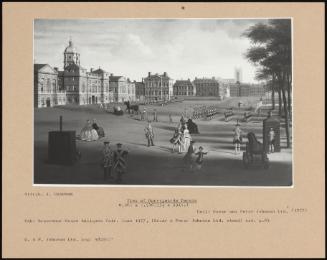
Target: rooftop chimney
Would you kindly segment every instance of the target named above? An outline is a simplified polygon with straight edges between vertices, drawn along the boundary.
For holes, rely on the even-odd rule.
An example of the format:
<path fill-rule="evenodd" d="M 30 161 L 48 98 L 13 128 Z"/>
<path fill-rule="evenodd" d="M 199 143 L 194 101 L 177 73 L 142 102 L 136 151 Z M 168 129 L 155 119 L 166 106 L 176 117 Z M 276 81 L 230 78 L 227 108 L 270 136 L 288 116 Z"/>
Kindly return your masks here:
<path fill-rule="evenodd" d="M 150 77 L 151 76 L 151 72 L 148 72 L 148 76 Z"/>
<path fill-rule="evenodd" d="M 92 69 L 91 67 L 90 72 L 93 72 L 93 68 Z"/>
<path fill-rule="evenodd" d="M 164 72 L 163 76 L 167 76 L 167 72 Z"/>

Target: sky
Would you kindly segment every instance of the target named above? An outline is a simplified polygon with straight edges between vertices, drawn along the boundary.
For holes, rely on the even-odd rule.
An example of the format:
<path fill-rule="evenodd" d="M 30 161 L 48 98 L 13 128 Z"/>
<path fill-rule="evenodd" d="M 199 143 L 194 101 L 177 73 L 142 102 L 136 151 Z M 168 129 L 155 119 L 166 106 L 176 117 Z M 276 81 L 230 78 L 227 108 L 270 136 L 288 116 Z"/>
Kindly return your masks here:
<path fill-rule="evenodd" d="M 255 67 L 245 59 L 244 54 L 250 46 L 249 39 L 240 35 L 252 25 L 259 22 L 266 22 L 266 20 L 258 19 L 104 19 L 60 20 L 38 19 L 34 21 L 34 63 L 45 63 L 63 70 L 63 53 L 68 44 L 70 37 L 80 56 L 81 66 L 87 69 L 100 67 L 110 73 L 128 77 L 132 80 L 138 81 L 147 76 L 148 72 L 161 74 L 166 71 L 170 77 L 176 80 L 181 79 L 191 79 L 205 77 L 219 77 L 229 79 L 235 77 L 235 68 L 240 68 L 242 72 L 242 82 L 255 83 Z"/>

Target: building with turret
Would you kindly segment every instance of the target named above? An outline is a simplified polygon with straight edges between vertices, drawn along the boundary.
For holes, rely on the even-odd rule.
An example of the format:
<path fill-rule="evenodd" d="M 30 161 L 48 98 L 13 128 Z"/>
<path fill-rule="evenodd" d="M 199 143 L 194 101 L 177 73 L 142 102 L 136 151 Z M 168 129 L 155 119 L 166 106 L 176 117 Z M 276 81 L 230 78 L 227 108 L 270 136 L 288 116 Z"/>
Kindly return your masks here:
<path fill-rule="evenodd" d="M 128 100 L 132 101 L 135 100 L 135 87 L 133 83 L 123 77 L 120 79 L 125 87 L 117 88 L 121 92 L 114 93 L 116 81 L 111 81 L 113 85 L 111 88 L 110 84 L 110 73 L 99 67 L 96 71 L 92 68 L 88 71 L 80 65 L 80 56 L 71 39 L 70 38 L 68 46 L 64 49 L 64 58 L 63 71 L 59 71 L 57 68 L 53 68 L 47 64 L 34 64 L 34 107 L 50 107 L 58 105 L 73 104 L 81 105 L 92 104 L 107 103 L 115 101 L 119 102 Z"/>

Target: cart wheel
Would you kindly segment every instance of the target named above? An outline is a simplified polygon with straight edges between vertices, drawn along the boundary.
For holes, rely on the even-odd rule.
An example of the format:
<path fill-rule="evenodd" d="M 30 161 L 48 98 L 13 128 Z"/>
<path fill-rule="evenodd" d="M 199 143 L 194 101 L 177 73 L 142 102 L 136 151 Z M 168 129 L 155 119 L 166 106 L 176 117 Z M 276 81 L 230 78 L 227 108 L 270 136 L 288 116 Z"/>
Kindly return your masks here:
<path fill-rule="evenodd" d="M 243 165 L 245 169 L 248 169 L 249 163 L 249 158 L 246 152 L 243 152 Z"/>

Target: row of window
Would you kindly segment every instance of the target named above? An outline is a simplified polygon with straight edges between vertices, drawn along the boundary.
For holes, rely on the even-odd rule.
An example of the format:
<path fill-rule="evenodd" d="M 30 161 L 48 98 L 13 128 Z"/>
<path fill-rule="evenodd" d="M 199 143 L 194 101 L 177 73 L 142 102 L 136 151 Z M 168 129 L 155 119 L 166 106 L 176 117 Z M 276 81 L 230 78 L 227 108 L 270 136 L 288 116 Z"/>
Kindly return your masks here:
<path fill-rule="evenodd" d="M 175 85 L 174 90 L 187 90 L 188 88 L 189 91 L 193 91 L 193 87 L 182 86 L 176 87 Z"/>
<path fill-rule="evenodd" d="M 156 96 L 157 95 L 161 95 L 161 91 L 149 90 L 147 90 L 145 91 L 146 95 L 150 96 L 152 95 Z M 169 93 L 169 91 L 162 91 L 163 96 L 164 95 L 168 95 Z"/>
<path fill-rule="evenodd" d="M 61 105 L 66 104 L 66 98 L 64 97 L 58 97 L 57 99 L 53 99 L 51 103 L 51 99 L 48 97 L 46 98 L 40 98 L 38 104 L 39 107 L 48 107 L 54 105 Z"/>
<path fill-rule="evenodd" d="M 191 95 L 194 93 L 190 92 L 174 92 L 174 95 Z"/>
<path fill-rule="evenodd" d="M 158 82 L 145 82 L 145 87 L 154 87 L 159 86 L 159 87 L 161 86 L 161 82 L 160 81 Z M 169 87 L 170 84 L 167 82 L 163 82 L 162 85 L 164 87 Z"/>

